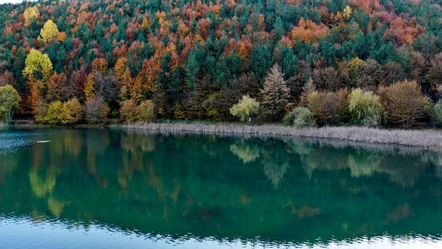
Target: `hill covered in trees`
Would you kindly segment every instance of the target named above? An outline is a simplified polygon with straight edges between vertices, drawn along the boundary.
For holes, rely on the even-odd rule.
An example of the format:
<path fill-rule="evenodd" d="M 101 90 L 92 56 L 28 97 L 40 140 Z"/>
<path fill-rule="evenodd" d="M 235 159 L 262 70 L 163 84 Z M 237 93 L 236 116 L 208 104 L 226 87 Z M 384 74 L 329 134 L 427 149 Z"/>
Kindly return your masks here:
<path fill-rule="evenodd" d="M 23 117 L 35 116 L 37 120 L 49 123 L 73 123 L 84 119 L 96 123 L 107 117 L 121 117 L 127 120 L 150 120 L 155 116 L 164 118 L 191 119 L 234 120 L 229 109 L 245 95 L 262 102 L 260 115 L 263 120 L 278 122 L 296 106 L 303 106 L 314 115 L 314 121 L 320 125 L 352 122 L 375 126 L 385 117 L 389 124 L 410 127 L 431 121 L 433 105 L 439 99 L 442 74 L 442 0 L 266 0 L 171 1 L 101 0 L 87 1 L 69 0 L 0 5 L 0 85 L 13 85 L 22 97 L 17 114 Z M 281 91 L 282 101 L 269 95 L 273 85 Z M 402 110 L 401 102 L 414 104 L 409 109 L 418 106 L 419 111 Z M 370 102 L 360 111 L 358 105 Z M 349 102 L 353 95 L 353 110 Z M 266 76 L 275 63 L 270 76 Z M 413 100 L 403 100 L 415 96 Z"/>

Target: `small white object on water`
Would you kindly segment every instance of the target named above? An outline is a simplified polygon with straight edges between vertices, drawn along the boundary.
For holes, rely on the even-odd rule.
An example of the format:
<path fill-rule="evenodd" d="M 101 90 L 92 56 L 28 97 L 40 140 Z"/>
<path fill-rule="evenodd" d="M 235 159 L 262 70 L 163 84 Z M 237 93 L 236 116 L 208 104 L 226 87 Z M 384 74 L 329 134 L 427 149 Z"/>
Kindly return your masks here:
<path fill-rule="evenodd" d="M 50 142 L 49 140 L 39 140 L 41 141 L 36 141 L 37 144 L 47 143 L 51 143 Z"/>

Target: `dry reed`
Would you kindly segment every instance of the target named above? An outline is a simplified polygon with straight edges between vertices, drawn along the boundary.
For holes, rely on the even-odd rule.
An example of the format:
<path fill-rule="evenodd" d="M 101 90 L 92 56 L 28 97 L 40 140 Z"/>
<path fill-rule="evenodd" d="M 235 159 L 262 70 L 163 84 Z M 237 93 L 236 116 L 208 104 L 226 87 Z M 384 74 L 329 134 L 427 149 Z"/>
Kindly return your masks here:
<path fill-rule="evenodd" d="M 178 123 L 151 123 L 149 124 L 134 124 L 117 126 L 120 128 L 132 130 L 134 129 L 141 130 L 147 130 L 154 133 L 169 134 L 205 134 L 228 135 L 237 135 L 251 137 L 294 137 L 344 140 L 352 142 L 357 142 L 379 144 L 409 146 L 416 146 L 435 151 L 442 151 L 442 132 L 435 130 L 405 130 L 397 129 L 391 130 L 360 127 L 332 127 L 312 128 L 298 129 L 276 125 L 263 125 L 257 126 L 234 124 L 220 124 Z"/>

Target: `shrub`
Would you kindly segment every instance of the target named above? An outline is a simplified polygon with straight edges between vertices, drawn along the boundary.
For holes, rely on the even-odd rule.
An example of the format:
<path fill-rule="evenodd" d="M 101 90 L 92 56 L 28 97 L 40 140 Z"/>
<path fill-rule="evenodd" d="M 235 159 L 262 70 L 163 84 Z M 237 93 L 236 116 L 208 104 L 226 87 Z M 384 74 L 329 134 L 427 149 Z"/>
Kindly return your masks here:
<path fill-rule="evenodd" d="M 323 101 L 323 109 L 325 113 L 326 124 L 333 125 L 340 124 L 346 122 L 348 118 L 348 97 L 349 93 L 347 89 L 343 88 L 336 92 L 328 92 L 321 98 Z"/>
<path fill-rule="evenodd" d="M 145 122 L 151 122 L 155 119 L 154 104 L 152 100 L 147 100 L 142 102 L 141 102 L 139 106 L 136 108 L 137 116 L 138 121 Z"/>
<path fill-rule="evenodd" d="M 311 110 L 314 113 L 319 116 L 322 116 L 321 109 L 321 97 L 318 91 L 314 91 L 307 95 L 305 98 L 306 105 L 310 111 Z"/>
<path fill-rule="evenodd" d="M 260 105 L 260 103 L 255 100 L 256 99 L 251 98 L 247 95 L 244 95 L 240 101 L 236 104 L 231 107 L 230 110 L 231 115 L 239 118 L 241 122 L 247 122 L 251 116 L 258 114 Z"/>
<path fill-rule="evenodd" d="M 122 119 L 128 122 L 151 122 L 155 119 L 154 105 L 153 101 L 149 100 L 144 101 L 139 105 L 133 100 L 128 100 L 123 102 L 121 107 L 120 110 L 120 114 Z"/>
<path fill-rule="evenodd" d="M 284 117 L 283 122 L 286 125 L 293 126 L 296 128 L 301 128 L 317 126 L 314 118 L 314 113 L 307 108 L 303 107 L 297 107 Z"/>
<path fill-rule="evenodd" d="M 365 92 L 358 88 L 353 90 L 349 96 L 349 103 L 348 107 L 352 120 L 353 124 L 360 124 L 364 126 L 372 127 L 376 127 L 380 125 L 385 115 L 385 110 L 381 104 L 379 96 L 370 91 Z"/>
<path fill-rule="evenodd" d="M 45 123 L 52 124 L 64 124 L 68 123 L 69 119 L 67 109 L 66 111 L 66 106 L 60 101 L 56 101 L 49 104 L 47 111 L 43 119 L 44 124 Z"/>
<path fill-rule="evenodd" d="M 105 123 L 108 121 L 107 116 L 110 110 L 108 106 L 104 103 L 104 101 L 102 97 L 94 97 L 86 102 L 85 105 L 84 110 L 85 114 L 85 118 L 88 123 Z"/>
<path fill-rule="evenodd" d="M 48 110 L 48 104 L 46 102 L 39 100 L 36 105 L 36 107 L 34 111 L 35 115 L 35 120 L 38 122 L 44 122 L 44 119 L 46 114 Z"/>
<path fill-rule="evenodd" d="M 78 100 L 79 99 L 74 98 L 64 103 L 60 101 L 56 101 L 49 104 L 49 105 L 43 102 L 39 102 L 37 106 L 36 121 L 49 124 L 73 124 L 78 122 L 82 117 L 82 107 Z"/>
<path fill-rule="evenodd" d="M 318 124 L 323 125 L 335 125 L 344 122 L 347 118 L 347 100 L 348 92 L 346 89 L 342 89 L 337 92 L 318 92 L 316 91 L 309 94 L 306 99 L 307 103 L 307 107 L 314 113 Z"/>
<path fill-rule="evenodd" d="M 137 103 L 132 99 L 122 102 L 120 109 L 120 115 L 121 119 L 129 122 L 133 122 L 136 121 L 137 111 Z"/>
<path fill-rule="evenodd" d="M 430 99 L 422 94 L 420 86 L 418 85 L 416 81 L 403 81 L 387 87 L 381 87 L 379 90 L 379 94 L 383 105 L 387 112 L 387 119 L 389 123 L 405 128 L 415 127 L 421 125 L 423 120 L 428 118 L 431 107 L 431 103 Z"/>
<path fill-rule="evenodd" d="M 434 121 L 436 126 L 438 127 L 442 127 L 442 100 L 440 100 L 434 105 L 433 109 Z"/>
<path fill-rule="evenodd" d="M 80 103 L 77 98 L 74 98 L 68 101 L 64 104 L 67 111 L 69 120 L 68 123 L 70 124 L 77 123 L 82 117 L 82 107 Z"/>
<path fill-rule="evenodd" d="M 12 119 L 13 114 L 18 105 L 21 100 L 21 98 L 18 93 L 16 89 L 10 85 L 5 85 L 7 86 L 0 86 L 0 121 L 4 120 L 7 122 L 11 121 Z"/>

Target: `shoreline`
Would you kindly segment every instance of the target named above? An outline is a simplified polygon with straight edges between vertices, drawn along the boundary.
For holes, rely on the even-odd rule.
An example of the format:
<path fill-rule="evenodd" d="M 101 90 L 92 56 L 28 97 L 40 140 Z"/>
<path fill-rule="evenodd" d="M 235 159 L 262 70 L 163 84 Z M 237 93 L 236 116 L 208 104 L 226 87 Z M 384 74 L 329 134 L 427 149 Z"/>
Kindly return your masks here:
<path fill-rule="evenodd" d="M 62 125 L 48 125 L 31 123 L 23 124 L 18 123 L 7 126 L 0 126 L 1 129 L 13 128 L 22 129 L 46 129 L 50 128 L 57 129 L 62 128 L 85 129 L 104 129 L 137 130 L 160 134 L 177 134 L 210 135 L 217 135 L 243 137 L 249 138 L 254 137 L 295 138 L 305 138 L 334 141 L 380 145 L 406 146 L 433 151 L 442 152 L 442 130 L 431 129 L 421 130 L 383 129 L 349 126 L 351 127 L 332 127 L 310 128 L 298 129 L 286 126 L 266 124 L 262 125 L 251 125 L 235 123 L 205 123 L 193 122 L 189 123 L 183 122 L 171 123 L 165 122 L 163 123 L 131 124 L 103 124 L 91 125 L 85 124 L 64 126 Z"/>
<path fill-rule="evenodd" d="M 278 125 L 257 125 L 257 126 L 237 124 L 210 124 L 188 123 L 151 123 L 149 124 L 134 124 L 112 125 L 108 127 L 112 129 L 135 130 L 142 130 L 162 134 L 191 134 L 214 135 L 247 136 L 245 137 L 268 137 L 309 138 L 325 140 L 335 140 L 362 143 L 404 146 L 417 147 L 433 151 L 442 151 L 442 131 L 436 130 L 410 130 L 392 129 L 392 130 L 361 127 L 329 127 L 313 128 L 297 129 L 290 127 Z"/>

